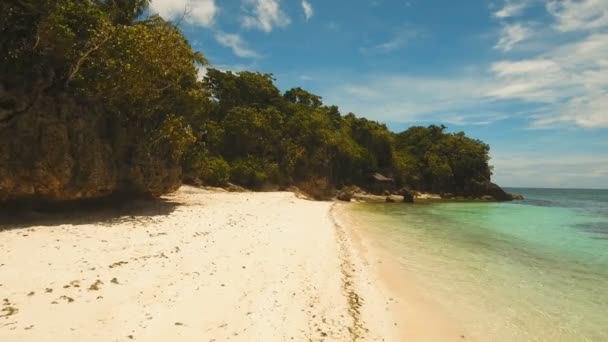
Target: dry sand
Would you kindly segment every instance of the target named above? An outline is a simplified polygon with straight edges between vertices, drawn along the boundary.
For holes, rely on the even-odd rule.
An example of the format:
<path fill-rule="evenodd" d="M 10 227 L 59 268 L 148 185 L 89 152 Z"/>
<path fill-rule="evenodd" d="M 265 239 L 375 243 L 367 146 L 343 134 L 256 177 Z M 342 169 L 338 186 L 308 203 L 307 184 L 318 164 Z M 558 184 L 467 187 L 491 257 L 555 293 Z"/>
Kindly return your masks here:
<path fill-rule="evenodd" d="M 78 212 L 37 215 L 19 224 L 0 222 L 0 341 L 290 341 L 400 341 L 400 324 L 393 308 L 393 300 L 378 282 L 378 275 L 372 272 L 356 250 L 346 228 L 334 224 L 331 215 L 332 203 L 298 199 L 291 193 L 219 193 L 183 186 L 178 192 L 154 203 L 139 202 L 121 210 L 87 210 Z"/>

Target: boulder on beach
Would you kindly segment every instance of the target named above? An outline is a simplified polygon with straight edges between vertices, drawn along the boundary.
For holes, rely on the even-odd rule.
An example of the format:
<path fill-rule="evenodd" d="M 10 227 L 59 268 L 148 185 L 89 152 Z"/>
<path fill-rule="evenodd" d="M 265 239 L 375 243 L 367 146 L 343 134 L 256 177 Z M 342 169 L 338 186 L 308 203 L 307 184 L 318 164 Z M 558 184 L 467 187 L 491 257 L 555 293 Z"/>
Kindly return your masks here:
<path fill-rule="evenodd" d="M 386 197 L 385 202 L 389 203 L 393 203 L 404 202 L 404 200 L 403 196 L 395 195 L 391 194 Z"/>
<path fill-rule="evenodd" d="M 337 191 L 336 196 L 337 199 L 343 201 L 350 202 L 354 195 L 362 192 L 360 188 L 356 186 L 347 186 Z"/>

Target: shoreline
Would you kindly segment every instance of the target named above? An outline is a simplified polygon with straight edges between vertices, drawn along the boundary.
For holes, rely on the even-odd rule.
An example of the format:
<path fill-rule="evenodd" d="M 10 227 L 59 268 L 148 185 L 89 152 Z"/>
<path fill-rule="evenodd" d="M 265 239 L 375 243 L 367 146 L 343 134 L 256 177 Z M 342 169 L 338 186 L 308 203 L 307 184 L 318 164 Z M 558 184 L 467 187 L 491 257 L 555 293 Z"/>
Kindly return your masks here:
<path fill-rule="evenodd" d="M 66 341 L 163 341 L 169 339 L 184 341 L 212 340 L 253 341 L 355 341 L 448 340 L 455 334 L 454 321 L 431 300 L 423 297 L 413 282 L 397 282 L 408 277 L 391 275 L 390 255 L 382 255 L 370 245 L 371 240 L 359 231 L 346 212 L 347 203 L 305 200 L 290 192 L 221 192 L 184 186 L 176 192 L 158 201 L 135 201 L 131 206 L 91 208 L 77 212 L 35 213 L 22 223 L 0 222 L 0 247 L 3 251 L 0 267 L 0 340 L 41 341 L 61 340 Z"/>
<path fill-rule="evenodd" d="M 355 222 L 355 218 L 348 211 L 348 207 L 358 203 L 336 203 L 332 208 L 332 214 L 337 228 L 343 231 L 352 246 L 351 250 L 357 254 L 356 258 L 362 261 L 373 275 L 377 289 L 383 297 L 388 299 L 387 306 L 395 323 L 396 333 L 400 340 L 415 341 L 472 341 L 471 337 L 461 323 L 440 303 L 427 293 L 416 280 L 415 274 L 411 274 L 403 269 L 388 251 L 374 245 L 376 240 L 367 233 Z"/>

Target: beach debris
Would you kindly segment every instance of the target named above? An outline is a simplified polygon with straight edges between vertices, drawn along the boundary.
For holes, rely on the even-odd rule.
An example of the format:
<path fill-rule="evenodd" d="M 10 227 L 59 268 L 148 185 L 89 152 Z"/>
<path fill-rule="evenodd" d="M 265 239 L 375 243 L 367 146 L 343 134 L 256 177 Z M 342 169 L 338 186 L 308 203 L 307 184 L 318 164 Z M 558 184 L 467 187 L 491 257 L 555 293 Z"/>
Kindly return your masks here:
<path fill-rule="evenodd" d="M 72 281 L 68 284 L 63 286 L 63 288 L 71 288 L 69 287 L 79 288 L 80 286 L 79 281 L 77 280 L 73 280 L 75 281 Z"/>
<path fill-rule="evenodd" d="M 69 303 L 75 302 L 74 301 L 74 299 L 70 297 L 64 295 L 62 296 L 58 299 L 62 299 Z"/>
<path fill-rule="evenodd" d="M 92 285 L 91 284 L 88 290 L 91 291 L 98 291 L 100 289 L 99 286 L 99 285 L 103 285 L 103 282 L 101 280 L 97 279 Z"/>
<path fill-rule="evenodd" d="M 32 291 L 28 293 L 27 296 L 32 296 L 36 293 L 33 291 Z"/>
<path fill-rule="evenodd" d="M 4 308 L 1 310 L 0 310 L 3 314 L 0 315 L 0 318 L 5 317 L 3 318 L 7 318 L 18 313 L 19 309 L 13 306 L 12 305 L 8 299 L 4 299 L 4 303 L 3 304 Z"/>
<path fill-rule="evenodd" d="M 116 277 L 115 277 L 113 278 L 112 278 L 110 282 L 114 284 L 119 284 L 119 283 Z"/>
<path fill-rule="evenodd" d="M 51 288 L 46 288 L 45 291 L 45 293 L 52 293 L 53 291 L 53 289 Z"/>
<path fill-rule="evenodd" d="M 116 262 L 110 265 L 109 268 L 113 268 L 121 266 L 125 264 L 129 264 L 128 263 L 127 261 L 118 261 L 120 262 Z"/>

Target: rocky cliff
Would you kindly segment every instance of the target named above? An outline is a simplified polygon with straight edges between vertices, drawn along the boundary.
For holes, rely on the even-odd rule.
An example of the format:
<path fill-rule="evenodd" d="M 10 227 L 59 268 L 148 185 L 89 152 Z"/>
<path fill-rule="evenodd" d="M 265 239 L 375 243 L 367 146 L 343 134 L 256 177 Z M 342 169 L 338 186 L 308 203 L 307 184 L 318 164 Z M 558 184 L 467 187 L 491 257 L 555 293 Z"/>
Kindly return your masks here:
<path fill-rule="evenodd" d="M 150 150 L 136 143 L 126 127 L 93 103 L 80 102 L 64 93 L 54 93 L 44 90 L 43 82 L 39 82 L 36 89 L 20 89 L 0 82 L 0 201 L 15 200 L 70 200 L 96 198 L 118 193 L 140 194 L 155 196 L 176 189 L 181 181 L 181 167 L 167 154 L 171 152 L 160 149 Z"/>

